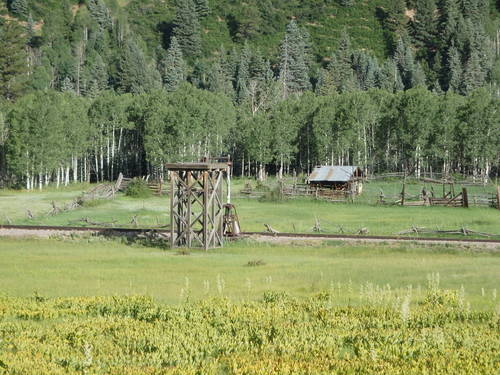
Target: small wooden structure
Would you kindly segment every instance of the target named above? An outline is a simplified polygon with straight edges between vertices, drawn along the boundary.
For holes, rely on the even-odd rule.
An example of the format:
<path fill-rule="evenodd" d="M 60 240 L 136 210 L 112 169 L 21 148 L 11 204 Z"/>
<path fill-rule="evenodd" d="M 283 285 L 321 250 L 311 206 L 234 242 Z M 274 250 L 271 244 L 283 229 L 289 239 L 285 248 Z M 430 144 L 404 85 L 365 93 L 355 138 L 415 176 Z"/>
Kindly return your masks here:
<path fill-rule="evenodd" d="M 171 236 L 170 241 L 172 248 L 179 247 L 201 247 L 206 250 L 223 246 L 224 236 L 224 183 L 229 193 L 229 165 L 225 163 L 218 163 L 202 162 L 200 163 L 183 163 L 167 164 L 166 168 L 170 171 L 171 184 L 170 195 Z"/>
<path fill-rule="evenodd" d="M 335 191 L 348 192 L 353 195 L 359 195 L 362 191 L 362 181 L 364 177 L 363 171 L 358 166 L 320 166 L 315 168 L 308 178 L 307 183 L 314 188 L 329 189 Z"/>

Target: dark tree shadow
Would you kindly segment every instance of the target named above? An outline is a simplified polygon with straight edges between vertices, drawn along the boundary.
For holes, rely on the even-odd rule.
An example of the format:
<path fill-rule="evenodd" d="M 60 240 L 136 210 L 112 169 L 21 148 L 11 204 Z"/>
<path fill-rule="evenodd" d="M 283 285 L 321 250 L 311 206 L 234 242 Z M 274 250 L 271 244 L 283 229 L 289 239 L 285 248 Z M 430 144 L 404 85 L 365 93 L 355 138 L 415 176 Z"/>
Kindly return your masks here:
<path fill-rule="evenodd" d="M 234 41 L 238 41 L 239 37 L 238 33 L 239 33 L 240 26 L 240 22 L 238 21 L 234 15 L 231 14 L 226 16 L 226 23 L 232 40 Z"/>
<path fill-rule="evenodd" d="M 157 31 L 161 33 L 162 37 L 162 44 L 163 48 L 168 49 L 170 45 L 170 41 L 173 35 L 174 28 L 174 24 L 171 22 L 160 22 L 157 26 Z"/>
<path fill-rule="evenodd" d="M 384 45 L 385 52 L 387 56 L 391 56 L 393 54 L 395 47 L 395 40 L 394 33 L 387 29 L 387 24 L 388 14 L 386 10 L 381 7 L 377 7 L 375 11 L 375 16 L 381 25 L 383 29 Z"/>

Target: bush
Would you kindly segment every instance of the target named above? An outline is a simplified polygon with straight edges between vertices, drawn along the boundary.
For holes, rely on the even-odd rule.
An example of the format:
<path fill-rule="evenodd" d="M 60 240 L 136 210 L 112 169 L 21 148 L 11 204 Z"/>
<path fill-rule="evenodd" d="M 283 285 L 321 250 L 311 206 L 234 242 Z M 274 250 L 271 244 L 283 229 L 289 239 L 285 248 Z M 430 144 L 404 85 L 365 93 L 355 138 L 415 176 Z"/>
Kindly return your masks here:
<path fill-rule="evenodd" d="M 256 191 L 267 192 L 271 190 L 270 186 L 266 185 L 263 181 L 258 180 L 256 184 L 256 188 L 255 189 Z"/>
<path fill-rule="evenodd" d="M 92 208 L 97 207 L 103 205 L 107 203 L 107 201 L 102 199 L 85 200 L 81 199 L 81 201 L 80 205 L 83 207 L 88 208 Z"/>
<path fill-rule="evenodd" d="M 458 307 L 460 304 L 459 296 L 457 291 L 436 289 L 429 291 L 424 300 L 419 304 L 431 307 L 443 306 L 444 307 Z"/>
<path fill-rule="evenodd" d="M 265 192 L 259 199 L 260 202 L 276 202 L 283 201 L 284 197 L 281 193 L 280 187 L 278 186 Z"/>
<path fill-rule="evenodd" d="M 135 198 L 148 198 L 152 196 L 151 191 L 148 186 L 146 181 L 143 180 L 139 178 L 134 178 L 127 187 L 125 194 L 130 197 Z"/>
<path fill-rule="evenodd" d="M 252 260 L 247 263 L 248 268 L 249 267 L 253 267 L 262 266 L 266 264 L 263 260 L 259 259 L 260 260 Z"/>

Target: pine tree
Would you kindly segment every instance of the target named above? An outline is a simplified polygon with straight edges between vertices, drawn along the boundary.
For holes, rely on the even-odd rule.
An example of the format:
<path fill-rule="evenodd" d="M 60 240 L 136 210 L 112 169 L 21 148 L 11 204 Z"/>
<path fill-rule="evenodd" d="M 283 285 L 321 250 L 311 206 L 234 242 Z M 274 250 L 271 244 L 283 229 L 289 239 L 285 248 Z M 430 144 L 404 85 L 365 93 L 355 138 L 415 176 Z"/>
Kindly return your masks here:
<path fill-rule="evenodd" d="M 393 60 L 389 59 L 384 62 L 379 71 L 376 78 L 377 84 L 379 88 L 393 92 L 404 90 L 404 85 L 402 81 L 400 73 L 396 63 Z"/>
<path fill-rule="evenodd" d="M 488 15 L 489 9 L 489 0 L 462 0 L 462 10 L 464 17 L 469 19 L 475 24 L 479 23 L 483 24 L 485 19 Z"/>
<path fill-rule="evenodd" d="M 109 10 L 103 1 L 104 0 L 87 0 L 87 4 L 89 11 L 91 15 L 99 25 L 101 29 L 107 29 L 111 27 L 111 16 Z"/>
<path fill-rule="evenodd" d="M 386 7 L 385 11 L 384 24 L 388 30 L 394 33 L 399 34 L 404 30 L 406 22 L 405 13 L 406 7 L 405 0 L 389 0 Z"/>
<path fill-rule="evenodd" d="M 406 90 L 412 87 L 415 81 L 412 77 L 416 74 L 415 73 L 416 65 L 412 49 L 411 49 L 410 45 L 405 43 L 401 37 L 400 37 L 398 41 L 395 53 L 393 59 L 399 71 L 402 82 Z"/>
<path fill-rule="evenodd" d="M 223 63 L 219 58 L 213 65 L 211 69 L 209 74 L 208 81 L 209 90 L 213 92 L 220 93 L 232 99 L 234 95 L 234 89 L 231 81 L 231 77 L 228 75 Z"/>
<path fill-rule="evenodd" d="M 250 66 L 249 66 L 252 56 L 251 50 L 246 42 L 242 51 L 236 74 L 236 99 L 239 104 L 244 100 L 247 95 L 248 84 L 250 77 Z"/>
<path fill-rule="evenodd" d="M 130 39 L 127 39 L 119 55 L 117 63 L 116 72 L 113 78 L 117 91 L 121 93 L 143 93 L 158 87 L 161 83 L 161 77 L 158 71 L 148 63 L 143 51 L 139 48 L 136 42 Z"/>
<path fill-rule="evenodd" d="M 439 4 L 438 34 L 441 48 L 449 46 L 452 41 L 456 41 L 457 35 L 459 32 L 458 25 L 459 27 L 459 22 L 460 12 L 458 0 L 441 0 Z"/>
<path fill-rule="evenodd" d="M 465 66 L 463 77 L 463 88 L 464 94 L 469 94 L 475 89 L 484 86 L 486 78 L 486 75 L 481 64 L 481 59 L 477 51 L 473 51 L 470 56 Z"/>
<path fill-rule="evenodd" d="M 461 93 L 463 71 L 462 64 L 459 52 L 457 48 L 453 44 L 448 51 L 447 67 L 446 84 L 447 89 L 457 93 Z"/>
<path fill-rule="evenodd" d="M 163 78 L 164 86 L 167 91 L 175 91 L 184 80 L 185 64 L 183 59 L 182 52 L 176 37 L 174 36 L 171 41 L 170 48 L 168 49 L 164 64 L 165 68 Z"/>
<path fill-rule="evenodd" d="M 372 57 L 363 51 L 359 51 L 352 54 L 352 69 L 354 70 L 357 80 L 357 85 L 360 89 L 365 90 L 376 87 L 376 77 L 378 69 L 378 65 L 376 60 Z"/>
<path fill-rule="evenodd" d="M 94 99 L 98 97 L 101 91 L 100 91 L 98 83 L 96 80 L 92 80 L 88 86 L 88 87 L 85 92 L 85 96 Z"/>
<path fill-rule="evenodd" d="M 250 77 L 257 80 L 261 81 L 266 80 L 266 76 L 268 72 L 268 63 L 263 57 L 259 50 L 253 52 L 251 58 L 250 66 L 249 67 Z"/>
<path fill-rule="evenodd" d="M 323 93 L 340 92 L 347 92 L 356 89 L 358 86 L 353 67 L 353 55 L 350 44 L 350 38 L 347 32 L 343 31 L 338 48 L 333 54 L 325 72 L 323 72 L 323 77 L 321 85 L 325 86 L 319 90 Z"/>
<path fill-rule="evenodd" d="M 70 77 L 65 77 L 63 81 L 61 83 L 61 87 L 60 87 L 62 92 L 70 92 L 74 93 L 75 92 L 74 87 L 74 85 Z"/>
<path fill-rule="evenodd" d="M 207 0 L 195 0 L 195 4 L 197 13 L 199 17 L 200 18 L 204 18 L 208 16 L 210 11 L 209 5 L 209 1 Z"/>
<path fill-rule="evenodd" d="M 311 40 L 310 34 L 309 33 L 305 28 L 301 28 L 300 30 L 302 34 L 302 38 L 304 46 L 305 62 L 308 67 L 313 66 L 314 64 L 314 60 L 313 43 Z"/>
<path fill-rule="evenodd" d="M 109 79 L 106 65 L 101 57 L 97 52 L 94 61 L 91 67 L 91 81 L 95 87 L 99 91 L 103 91 L 108 89 Z"/>
<path fill-rule="evenodd" d="M 411 35 L 415 45 L 419 48 L 425 48 L 421 54 L 427 57 L 430 55 L 431 51 L 435 49 L 436 41 L 437 22 L 436 15 L 436 7 L 435 0 L 417 0 L 416 5 L 416 13 L 414 18 L 410 23 Z"/>
<path fill-rule="evenodd" d="M 176 37 L 184 55 L 188 57 L 195 57 L 199 55 L 201 51 L 201 29 L 197 12 L 193 0 L 177 0 L 176 15 L 174 22 L 174 34 Z"/>
<path fill-rule="evenodd" d="M 10 4 L 10 9 L 12 13 L 24 19 L 28 18 L 29 11 L 28 0 L 13 0 Z"/>
<path fill-rule="evenodd" d="M 25 37 L 24 38 L 25 31 L 17 22 L 11 21 L 6 21 L 0 28 L 0 98 L 4 98 L 8 100 L 12 100 L 21 95 L 25 88 L 26 84 L 26 75 L 28 68 L 26 62 Z"/>
<path fill-rule="evenodd" d="M 306 55 L 305 46 L 302 33 L 294 20 L 293 20 L 288 24 L 284 40 L 281 42 L 280 65 L 280 76 L 279 78 L 283 89 L 282 94 L 285 99 L 290 93 L 299 93 L 311 88 L 308 71 L 308 67 L 306 63 Z"/>
<path fill-rule="evenodd" d="M 421 64 L 420 63 L 416 63 L 414 68 L 412 72 L 411 73 L 411 86 L 412 88 L 417 87 L 426 87 L 426 76 L 423 69 Z"/>

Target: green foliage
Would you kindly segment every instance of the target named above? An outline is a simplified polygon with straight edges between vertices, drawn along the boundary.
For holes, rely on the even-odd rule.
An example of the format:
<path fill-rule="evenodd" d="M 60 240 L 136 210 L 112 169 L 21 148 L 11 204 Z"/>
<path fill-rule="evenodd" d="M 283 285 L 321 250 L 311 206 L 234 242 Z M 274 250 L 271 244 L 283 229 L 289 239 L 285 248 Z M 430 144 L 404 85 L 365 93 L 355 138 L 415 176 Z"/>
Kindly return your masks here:
<path fill-rule="evenodd" d="M 172 37 L 171 44 L 167 52 L 164 63 L 165 71 L 163 76 L 164 86 L 167 91 L 175 91 L 184 80 L 185 74 L 185 64 L 183 59 L 182 52 L 178 43 L 176 37 Z"/>
<path fill-rule="evenodd" d="M 411 34 L 414 41 L 415 46 L 420 49 L 425 48 L 422 52 L 427 52 L 435 48 L 436 40 L 437 23 L 436 12 L 436 0 L 416 0 L 416 13 L 413 19 L 410 23 Z"/>
<path fill-rule="evenodd" d="M 87 4 L 90 14 L 99 25 L 100 29 L 105 29 L 110 27 L 112 22 L 111 17 L 109 10 L 103 0 L 87 0 Z"/>
<path fill-rule="evenodd" d="M 460 301 L 459 296 L 457 291 L 446 290 L 438 289 L 429 290 L 429 291 L 424 299 L 420 304 L 422 305 L 426 305 L 431 308 L 437 308 L 441 307 L 450 308 L 456 308 L 460 306 Z"/>
<path fill-rule="evenodd" d="M 10 3 L 10 9 L 13 14 L 18 16 L 24 19 L 27 19 L 29 12 L 28 0 L 11 0 Z"/>
<path fill-rule="evenodd" d="M 84 98 L 77 111 L 83 119 L 90 119 L 84 144 L 78 151 L 62 142 L 59 146 L 74 151 L 60 154 L 70 159 L 48 162 L 44 156 L 40 166 L 19 168 L 19 160 L 30 159 L 13 151 L 9 178 L 33 187 L 34 168 L 40 180 L 57 181 L 63 173 L 66 185 L 71 172 L 73 181 L 114 180 L 120 171 L 132 176 L 150 174 L 163 178 L 163 163 L 175 159 L 189 161 L 208 155 L 232 154 L 240 173 L 253 173 L 263 178 L 270 169 L 280 176 L 286 171 L 308 172 L 315 163 L 371 163 L 372 168 L 411 169 L 417 160 L 406 147 L 416 128 L 399 129 L 393 124 L 402 122 L 400 102 L 405 96 L 393 93 L 420 87 L 432 90 L 444 116 L 450 112 L 443 105 L 456 106 L 438 97 L 447 91 L 469 96 L 482 87 L 499 88 L 499 61 L 491 47 L 498 23 L 498 11 L 485 0 L 419 0 L 408 2 L 407 18 L 404 0 L 344 1 L 278 1 L 180 0 L 174 3 L 151 0 L 111 1 L 31 0 L 27 15 L 16 16 L 28 21 L 26 26 L 11 17 L 0 17 L 0 95 L 12 102 L 28 91 L 33 91 L 35 98 L 41 92 L 53 90 Z M 475 168 L 459 159 L 459 150 L 450 149 L 445 169 L 467 173 Z M 436 150 L 442 125 L 432 120 L 427 140 L 421 147 Z M 480 175 L 498 173 L 497 158 L 490 152 Z M 423 162 L 424 168 L 441 170 L 441 153 L 436 151 Z M 14 126 L 15 131 L 35 125 L 38 119 L 30 118 Z M 25 139 L 30 133 L 20 130 L 16 142 L 34 145 Z M 428 94 L 420 90 L 414 106 L 426 101 Z M 5 175 L 10 162 L 5 156 L 0 174 Z M 26 1 L 17 0 L 8 4 L 21 8 Z M 480 125 L 467 122 L 467 133 Z M 6 116 L 7 127 L 18 120 Z M 457 116 L 449 115 L 455 131 Z M 113 97 L 109 90 L 125 95 Z M 497 139 L 486 141 L 494 147 Z M 2 2 L 1 14 L 7 14 Z M 456 142 L 451 129 L 449 138 Z M 340 108 L 325 108 L 329 104 Z M 90 107 L 89 117 L 84 113 Z"/>
<path fill-rule="evenodd" d="M 0 98 L 9 100 L 13 100 L 22 94 L 25 90 L 27 68 L 26 63 L 25 40 L 24 36 L 25 30 L 14 21 L 8 21 L 0 26 Z"/>
<path fill-rule="evenodd" d="M 393 306 L 383 303 L 383 297 L 367 296 L 372 301 L 360 306 L 334 307 L 330 303 L 336 298 L 326 292 L 305 301 L 298 301 L 281 292 L 267 291 L 261 301 L 232 303 L 222 298 L 212 298 L 196 303 L 187 302 L 177 306 L 163 306 L 147 297 L 78 297 L 53 299 L 1 298 L 0 339 L 7 340 L 16 350 L 4 350 L 0 364 L 9 372 L 28 374 L 35 365 L 40 373 L 63 374 L 79 374 L 83 372 L 132 375 L 146 371 L 179 374 L 205 373 L 214 374 L 226 372 L 230 368 L 246 374 L 329 373 L 333 370 L 348 374 L 355 367 L 358 372 L 375 373 L 383 367 L 386 374 L 433 372 L 456 374 L 494 373 L 496 366 L 497 333 L 494 328 L 498 323 L 498 316 L 493 311 L 468 311 L 464 306 L 452 305 L 406 304 L 392 298 Z M 132 367 L 128 358 L 131 352 L 136 358 Z M 444 356 L 442 352 L 456 354 Z"/>
<path fill-rule="evenodd" d="M 224 142 L 229 132 L 233 128 L 235 120 L 235 114 L 233 106 L 227 98 L 218 96 L 207 91 L 196 89 L 190 85 L 184 84 L 176 91 L 169 94 L 163 91 L 158 91 L 142 97 L 142 101 L 136 109 L 144 128 L 144 147 L 146 151 L 148 161 L 155 166 L 160 166 L 170 160 L 188 161 L 198 159 L 205 155 L 220 155 L 226 148 Z M 193 148 L 187 146 L 198 143 L 199 147 Z"/>
<path fill-rule="evenodd" d="M 31 176 L 39 174 L 45 174 L 47 170 L 55 170 L 62 165 L 65 165 L 72 156 L 81 156 L 87 148 L 91 134 L 86 110 L 87 104 L 84 100 L 73 95 L 53 92 L 39 92 L 22 97 L 15 105 L 9 114 L 10 134 L 7 144 L 8 166 L 11 172 L 17 175 Z M 67 126 L 68 122 L 73 126 Z"/>
<path fill-rule="evenodd" d="M 201 51 L 201 30 L 197 10 L 193 0 L 178 0 L 176 6 L 176 16 L 174 22 L 174 34 L 178 41 L 184 55 L 188 57 L 195 57 L 199 55 Z"/>
<path fill-rule="evenodd" d="M 116 85 L 119 92 L 124 93 L 143 93 L 160 87 L 161 82 L 161 78 L 159 73 L 154 66 L 148 64 L 146 57 L 141 49 L 135 41 L 127 39 L 118 58 L 116 79 Z"/>
<path fill-rule="evenodd" d="M 345 92 L 354 90 L 356 86 L 353 69 L 352 70 L 351 61 L 352 55 L 350 38 L 348 34 L 344 31 L 341 38 L 338 49 L 333 55 L 327 69 L 320 91 L 323 94 L 330 94 L 334 92 Z"/>
<path fill-rule="evenodd" d="M 309 79 L 308 68 L 306 62 L 306 45 L 303 37 L 303 33 L 299 28 L 296 22 L 293 19 L 288 25 L 286 30 L 285 37 L 281 44 L 280 63 L 280 73 L 279 80 L 281 85 L 283 86 L 282 93 L 283 98 L 286 99 L 290 94 L 303 92 L 311 87 Z"/>
<path fill-rule="evenodd" d="M 195 0 L 195 5 L 197 13 L 200 18 L 204 18 L 208 16 L 210 11 L 209 2 L 209 0 Z"/>
<path fill-rule="evenodd" d="M 146 181 L 140 178 L 134 178 L 129 184 L 127 187 L 125 194 L 130 197 L 135 198 L 147 198 L 151 197 L 152 193 L 148 186 Z"/>

